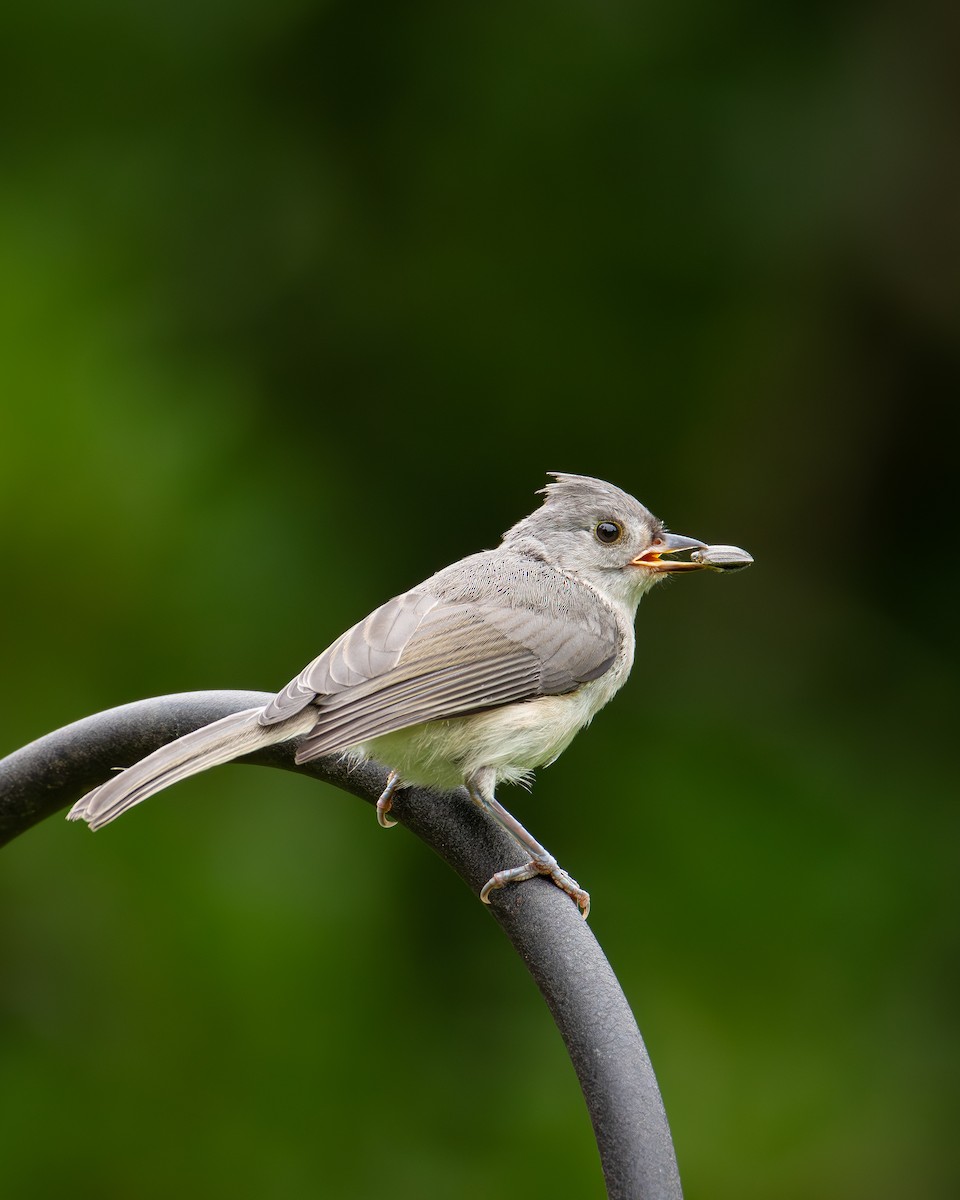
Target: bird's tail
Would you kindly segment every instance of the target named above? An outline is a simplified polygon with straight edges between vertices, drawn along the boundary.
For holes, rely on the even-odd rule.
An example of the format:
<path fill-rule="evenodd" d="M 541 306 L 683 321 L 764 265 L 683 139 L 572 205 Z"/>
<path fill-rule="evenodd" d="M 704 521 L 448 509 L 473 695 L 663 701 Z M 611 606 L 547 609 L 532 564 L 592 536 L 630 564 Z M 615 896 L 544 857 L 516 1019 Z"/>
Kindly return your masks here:
<path fill-rule="evenodd" d="M 67 820 L 84 820 L 94 830 L 106 825 L 140 802 L 184 778 L 307 731 L 314 723 L 316 714 L 306 710 L 279 724 L 262 725 L 257 721 L 262 709 L 254 708 L 229 715 L 163 746 L 87 794 L 73 806 L 67 815 Z"/>

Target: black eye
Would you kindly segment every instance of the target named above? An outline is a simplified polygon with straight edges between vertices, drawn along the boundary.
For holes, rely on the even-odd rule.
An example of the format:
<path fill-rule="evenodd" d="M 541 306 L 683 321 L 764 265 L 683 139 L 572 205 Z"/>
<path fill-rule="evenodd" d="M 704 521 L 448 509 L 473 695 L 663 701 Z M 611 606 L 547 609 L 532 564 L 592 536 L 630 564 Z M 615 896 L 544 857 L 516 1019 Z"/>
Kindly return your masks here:
<path fill-rule="evenodd" d="M 616 542 L 621 538 L 623 531 L 621 526 L 615 522 L 600 522 L 595 529 L 595 534 L 598 540 L 605 544 L 612 544 Z"/>

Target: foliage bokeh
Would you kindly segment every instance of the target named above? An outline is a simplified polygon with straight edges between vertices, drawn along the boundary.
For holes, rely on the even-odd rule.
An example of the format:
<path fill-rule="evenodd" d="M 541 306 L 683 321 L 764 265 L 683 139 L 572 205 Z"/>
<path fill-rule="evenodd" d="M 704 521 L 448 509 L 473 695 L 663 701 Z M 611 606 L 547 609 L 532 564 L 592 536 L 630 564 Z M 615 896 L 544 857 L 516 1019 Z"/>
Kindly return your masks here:
<path fill-rule="evenodd" d="M 3 435 L 0 439 L 4 752 L 77 717 L 139 696 L 207 687 L 278 688 L 337 634 L 382 599 L 495 538 L 527 510 L 550 468 L 602 475 L 636 493 L 679 532 L 749 547 L 758 566 L 740 577 L 682 579 L 641 605 L 638 666 L 628 688 L 534 789 L 505 799 L 594 894 L 592 923 L 633 1003 L 661 1080 L 688 1194 L 721 1198 L 945 1196 L 955 1194 L 957 867 L 954 492 L 958 368 L 956 112 L 948 5 L 565 4 L 121 3 L 6 5 L 0 42 L 5 184 L 0 192 Z M 481 906 L 401 830 L 383 835 L 365 805 L 300 779 L 230 766 L 184 784 L 97 837 L 52 820 L 6 849 L 0 886 L 0 1123 L 5 1187 L 15 1196 L 190 1197 L 601 1195 L 598 1162 L 572 1070 L 534 990 Z"/>

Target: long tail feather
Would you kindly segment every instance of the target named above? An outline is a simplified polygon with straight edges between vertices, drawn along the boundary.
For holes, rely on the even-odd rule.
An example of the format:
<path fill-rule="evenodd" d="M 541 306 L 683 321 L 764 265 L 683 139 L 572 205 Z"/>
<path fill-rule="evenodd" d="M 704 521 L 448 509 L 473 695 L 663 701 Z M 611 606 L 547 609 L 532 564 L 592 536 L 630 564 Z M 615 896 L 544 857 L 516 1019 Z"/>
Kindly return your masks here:
<path fill-rule="evenodd" d="M 261 709 L 255 708 L 229 715 L 165 745 L 87 794 L 73 806 L 67 815 L 68 820 L 83 820 L 95 831 L 147 798 L 184 778 L 232 760 L 262 747 L 286 740 L 311 729 L 316 715 L 308 711 L 298 714 L 279 724 L 266 726 L 257 722 Z"/>

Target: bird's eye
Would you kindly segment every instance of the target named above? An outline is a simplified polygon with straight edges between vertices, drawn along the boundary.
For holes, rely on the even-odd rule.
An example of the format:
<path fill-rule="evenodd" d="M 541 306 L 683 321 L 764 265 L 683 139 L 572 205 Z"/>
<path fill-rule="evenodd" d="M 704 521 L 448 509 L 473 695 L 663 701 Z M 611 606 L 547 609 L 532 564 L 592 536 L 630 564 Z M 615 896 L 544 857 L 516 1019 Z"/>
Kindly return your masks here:
<path fill-rule="evenodd" d="M 618 541 L 622 537 L 623 531 L 622 526 L 615 522 L 601 522 L 596 526 L 595 533 L 598 540 L 605 544 L 612 544 Z"/>

